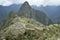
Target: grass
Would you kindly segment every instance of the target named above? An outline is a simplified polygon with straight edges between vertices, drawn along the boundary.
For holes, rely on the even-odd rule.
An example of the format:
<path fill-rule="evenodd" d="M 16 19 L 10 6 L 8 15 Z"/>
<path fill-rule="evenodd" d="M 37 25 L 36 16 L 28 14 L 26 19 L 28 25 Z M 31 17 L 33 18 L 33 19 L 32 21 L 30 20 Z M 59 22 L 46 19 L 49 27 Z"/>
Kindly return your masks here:
<path fill-rule="evenodd" d="M 20 21 L 17 21 L 17 22 L 24 23 L 22 25 L 25 24 L 25 27 L 26 27 L 25 32 L 24 33 L 22 33 L 22 35 L 21 34 L 19 34 L 15 37 L 15 35 L 9 34 L 5 37 L 6 38 L 6 40 L 57 40 L 58 38 L 60 38 L 60 27 L 58 26 L 58 24 L 53 24 L 48 26 L 44 26 L 44 25 L 40 24 L 37 21 L 26 18 L 25 17 L 24 18 L 20 18 Z M 5 32 L 3 32 L 3 35 L 4 35 L 4 33 L 6 33 L 9 29 L 8 29 Z M 13 30 L 13 28 L 15 28 L 15 27 L 12 27 L 11 30 Z M 34 30 L 31 30 L 33 28 Z M 40 25 L 42 25 L 41 27 Z M 28 27 L 29 29 L 27 29 Z M 14 31 L 16 31 L 15 29 Z M 17 30 L 19 32 L 19 30 Z M 16 27 L 18 27 L 16 26 Z M 21 27 L 23 27 L 21 26 Z M 13 20 L 14 21 L 14 20 Z M 16 22 L 15 22 L 16 23 Z M 21 24 L 20 24 L 21 25 Z M 12 26 L 12 25 L 11 25 Z M 9 26 L 10 27 L 10 26 Z M 42 26 L 43 26 L 43 27 Z M 22 29 L 21 30 L 22 30 Z M 4 31 L 4 30 L 3 30 Z M 17 33 L 17 32 L 16 33 Z"/>

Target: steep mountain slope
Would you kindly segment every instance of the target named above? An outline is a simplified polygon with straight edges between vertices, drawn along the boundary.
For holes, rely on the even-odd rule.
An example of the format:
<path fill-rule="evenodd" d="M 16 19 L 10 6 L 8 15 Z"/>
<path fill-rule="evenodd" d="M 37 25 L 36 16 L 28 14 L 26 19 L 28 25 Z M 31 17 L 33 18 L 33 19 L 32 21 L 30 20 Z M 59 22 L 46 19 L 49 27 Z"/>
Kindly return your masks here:
<path fill-rule="evenodd" d="M 8 17 L 10 11 L 14 11 L 17 14 L 16 12 L 18 12 L 21 17 L 22 15 L 29 18 L 33 18 L 36 19 L 38 21 L 46 25 L 46 24 L 51 24 L 52 23 L 52 21 L 49 22 L 50 19 L 47 16 L 44 12 L 37 10 L 31 8 L 31 6 L 29 5 L 29 3 L 27 2 L 23 4 L 22 6 L 21 5 L 15 5 L 14 3 L 13 5 L 10 6 L 4 6 L 4 7 L 2 5 L 3 9 L 1 7 L 2 11 L 0 11 L 1 12 L 0 14 L 1 14 L 1 16 L 0 19 L 4 19 Z M 5 12 L 4 13 L 2 13 L 5 10 Z M 5 9 L 3 10 L 3 9 Z M 18 11 L 18 10 L 20 10 Z M 2 15 L 3 15 L 3 16 Z M 38 15 L 39 15 L 39 16 Z"/>
<path fill-rule="evenodd" d="M 27 2 L 23 3 L 23 4 L 20 9 L 19 11 L 19 15 L 22 16 L 30 18 L 34 17 L 35 15 L 34 11 L 31 7 L 28 2 Z"/>
<path fill-rule="evenodd" d="M 46 12 L 47 15 L 51 18 L 53 18 L 59 16 L 60 16 L 59 13 L 60 15 L 59 9 L 60 11 L 60 6 L 44 6 L 42 5 L 38 7 L 33 5 L 32 8 L 39 10 L 41 10 L 45 12 Z M 53 17 L 53 16 L 54 16 L 55 17 Z"/>
<path fill-rule="evenodd" d="M 42 6 L 38 7 L 36 6 L 32 6 L 32 8 L 39 10 L 40 10 L 44 11 L 47 15 L 48 17 L 52 19 L 55 24 L 58 19 L 55 19 L 60 16 L 60 6 Z"/>
<path fill-rule="evenodd" d="M 4 6 L 0 5 L 0 21 L 4 20 L 8 15 L 10 11 L 12 11 L 17 12 L 19 9 L 21 5 L 22 4 L 16 5 L 17 4 L 13 4 L 9 6 Z"/>
<path fill-rule="evenodd" d="M 4 18 L 6 14 L 5 15 L 6 11 L 5 8 L 2 6 L 0 6 L 0 21 Z"/>
<path fill-rule="evenodd" d="M 58 24 L 60 24 L 60 16 L 59 16 L 54 19 L 55 21 L 54 22 Z"/>
<path fill-rule="evenodd" d="M 38 10 L 32 9 L 28 2 L 25 2 L 21 7 L 18 13 L 19 16 L 27 17 L 28 18 L 32 18 L 44 24 L 45 25 L 47 25 L 49 20 L 48 16 L 43 12 Z"/>
<path fill-rule="evenodd" d="M 42 24 L 31 18 L 32 19 L 30 19 L 23 17 L 16 16 L 11 22 L 12 24 L 2 30 L 0 30 L 0 40 L 56 40 L 60 39 L 60 33 L 59 35 L 60 31 L 60 29 L 59 31 L 60 27 L 57 26 L 59 25 L 55 25 L 45 26 Z M 7 23 L 7 25 L 8 25 L 8 24 Z"/>
<path fill-rule="evenodd" d="M 57 21 L 56 17 L 60 16 L 60 12 L 59 9 L 60 11 L 60 6 L 47 6 L 43 7 L 45 6 L 39 6 L 39 7 L 32 5 L 34 6 L 30 6 L 33 8 L 37 10 L 41 10 L 45 12 L 45 14 L 55 22 L 54 20 L 56 19 L 56 21 Z M 5 19 L 9 13 L 11 11 L 18 12 L 16 11 L 20 10 L 20 8 L 22 4 L 17 4 L 19 5 L 15 4 L 13 4 L 9 6 L 4 6 L 0 5 L 0 20 Z"/>

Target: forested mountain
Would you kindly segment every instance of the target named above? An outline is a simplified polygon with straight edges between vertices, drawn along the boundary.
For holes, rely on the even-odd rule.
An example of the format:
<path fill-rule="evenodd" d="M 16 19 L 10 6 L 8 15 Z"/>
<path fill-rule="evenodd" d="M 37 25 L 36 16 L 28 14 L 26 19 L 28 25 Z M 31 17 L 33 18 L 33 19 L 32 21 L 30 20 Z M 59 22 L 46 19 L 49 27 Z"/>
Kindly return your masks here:
<path fill-rule="evenodd" d="M 29 4 L 30 3 L 26 2 L 22 5 L 16 5 L 14 4 L 10 6 L 2 6 L 4 9 L 4 10 L 0 11 L 1 13 L 0 14 L 4 16 L 1 16 L 2 19 L 6 19 L 4 18 L 8 17 L 10 11 L 14 11 L 17 15 L 17 13 L 20 14 L 21 17 L 22 15 L 28 17 L 33 18 L 40 22 L 44 24 L 48 24 L 49 23 L 49 19 L 45 13 L 41 11 L 33 9 Z M 4 14 L 3 12 L 5 10 Z M 1 7 L 0 8 L 3 9 Z"/>
<path fill-rule="evenodd" d="M 59 9 L 60 11 L 60 6 L 39 6 L 39 7 L 34 5 L 32 6 L 31 7 L 37 10 L 41 10 L 45 12 L 45 13 L 49 18 L 53 20 L 56 19 L 56 21 L 58 20 L 56 18 L 59 16 L 60 16 L 60 12 Z M 15 4 L 13 4 L 9 6 L 1 6 L 0 4 L 0 20 L 5 19 L 6 16 L 7 18 L 8 13 L 11 11 L 18 12 L 16 11 L 20 10 L 20 8 L 22 4 L 17 4 L 19 5 Z M 54 21 L 53 21 L 54 23 L 56 22 Z M 49 9 L 49 10 L 48 11 L 48 9 Z"/>
<path fill-rule="evenodd" d="M 39 10 L 41 10 L 45 12 L 46 12 L 46 13 L 48 16 L 53 18 L 58 16 L 59 16 L 60 12 L 59 9 L 60 11 L 60 6 L 44 6 L 42 5 L 38 7 L 39 6 L 34 6 L 33 4 L 32 8 Z M 49 10 L 48 11 L 48 9 L 49 9 Z M 54 17 L 53 17 L 53 16 L 54 16 Z"/>
<path fill-rule="evenodd" d="M 34 6 L 31 7 L 38 10 L 41 10 L 45 12 L 48 16 L 48 17 L 52 19 L 55 24 L 58 19 L 55 19 L 60 16 L 60 6 L 45 6 L 41 5 L 40 7 Z"/>
<path fill-rule="evenodd" d="M 52 39 L 56 40 L 54 39 L 58 40 L 60 37 L 60 27 L 59 26 L 54 24 L 52 25 L 46 26 L 42 24 L 39 22 L 38 22 L 35 20 L 31 18 L 32 19 L 29 18 L 16 16 L 15 18 L 11 19 L 11 15 L 10 18 L 8 21 L 9 22 L 4 23 L 6 24 L 7 23 L 6 27 L 2 29 L 0 29 L 0 40 L 54 40 Z"/>
<path fill-rule="evenodd" d="M 55 23 L 60 24 L 60 16 L 59 16 L 54 19 L 55 21 Z"/>
<path fill-rule="evenodd" d="M 23 3 L 21 7 L 19 7 L 19 10 L 16 10 L 12 11 L 14 7 L 13 6 L 11 12 L 10 9 L 8 11 L 10 12 L 5 14 L 6 19 L 2 22 L 0 24 L 0 40 L 59 40 L 60 38 L 60 25 L 58 24 L 51 24 L 52 22 L 52 20 L 47 16 L 45 12 L 41 10 L 37 10 L 32 8 L 27 1 Z M 60 20 L 60 16 L 58 17 L 56 18 Z M 7 12 L 6 9 L 5 12 Z M 7 14 L 7 18 L 6 16 Z M 1 11 L 0 10 L 0 12 L 1 12 Z M 49 24 L 51 25 L 48 25 Z"/>
<path fill-rule="evenodd" d="M 21 5 L 19 4 L 20 5 L 12 4 L 14 5 L 6 6 L 1 6 L 0 4 L 0 21 L 4 19 L 8 16 L 9 12 L 12 11 L 17 12 L 19 9 Z"/>
<path fill-rule="evenodd" d="M 46 14 L 42 11 L 36 10 L 31 7 L 28 2 L 25 2 L 21 7 L 18 13 L 20 17 L 21 16 L 29 18 L 32 18 L 46 25 L 49 24 L 49 20 L 50 20 Z"/>

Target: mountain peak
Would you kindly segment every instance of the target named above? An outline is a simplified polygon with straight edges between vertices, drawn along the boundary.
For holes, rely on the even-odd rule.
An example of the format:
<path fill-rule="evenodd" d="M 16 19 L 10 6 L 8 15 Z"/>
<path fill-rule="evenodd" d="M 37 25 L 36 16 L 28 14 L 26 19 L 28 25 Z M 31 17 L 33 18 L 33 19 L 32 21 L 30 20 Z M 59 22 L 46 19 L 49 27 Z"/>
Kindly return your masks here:
<path fill-rule="evenodd" d="M 28 5 L 30 4 L 26 1 L 25 0 L 24 5 Z"/>
<path fill-rule="evenodd" d="M 21 7 L 21 9 L 31 8 L 30 7 L 30 6 L 28 2 L 26 0 Z"/>
<path fill-rule="evenodd" d="M 49 24 L 48 23 L 48 19 L 47 15 L 43 12 L 38 10 L 33 9 L 26 0 L 21 7 L 18 13 L 20 13 L 18 15 L 22 17 L 32 18 L 35 19 L 40 22 L 44 24 L 45 25 Z M 43 19 L 44 21 L 45 22 L 42 21 Z M 43 15 L 44 15 L 44 16 L 43 17 Z M 40 21 L 40 19 L 41 19 L 41 20 Z"/>
<path fill-rule="evenodd" d="M 25 1 L 21 7 L 19 11 L 19 16 L 22 16 L 30 18 L 31 16 L 32 13 L 33 15 L 32 11 L 33 11 L 31 7 L 27 1 Z"/>

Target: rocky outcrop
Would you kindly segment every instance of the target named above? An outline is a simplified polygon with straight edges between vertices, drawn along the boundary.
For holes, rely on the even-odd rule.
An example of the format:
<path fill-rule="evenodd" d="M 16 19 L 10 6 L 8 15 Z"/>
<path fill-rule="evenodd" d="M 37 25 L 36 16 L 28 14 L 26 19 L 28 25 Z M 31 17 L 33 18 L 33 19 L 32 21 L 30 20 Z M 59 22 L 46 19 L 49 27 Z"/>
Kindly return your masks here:
<path fill-rule="evenodd" d="M 27 1 L 25 2 L 24 3 L 21 7 L 18 13 L 19 16 L 22 17 L 32 18 L 36 20 L 45 25 L 49 24 L 49 19 L 47 15 L 42 11 L 36 10 L 31 7 Z"/>
<path fill-rule="evenodd" d="M 12 24 L 0 31 L 0 40 L 57 40 L 60 36 L 59 32 L 60 34 L 60 26 L 59 28 L 57 24 L 55 25 L 45 26 L 42 24 L 31 18 L 31 19 L 23 17 L 24 18 L 20 17 L 18 17 L 14 18 L 11 22 Z"/>

